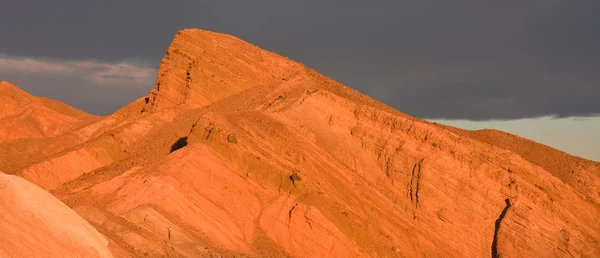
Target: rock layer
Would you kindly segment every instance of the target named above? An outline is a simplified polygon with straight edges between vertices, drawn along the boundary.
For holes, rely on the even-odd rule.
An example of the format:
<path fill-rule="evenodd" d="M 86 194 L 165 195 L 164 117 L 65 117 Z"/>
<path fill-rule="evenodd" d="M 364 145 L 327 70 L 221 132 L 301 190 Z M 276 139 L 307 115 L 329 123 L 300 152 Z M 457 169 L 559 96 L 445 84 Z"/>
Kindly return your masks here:
<path fill-rule="evenodd" d="M 60 102 L 46 98 L 38 98 L 27 93 L 7 82 L 1 80 L 0 85 L 0 125 L 0 143 L 11 139 L 34 138 L 51 137 L 72 130 L 89 122 L 95 120 L 95 117 L 84 112 L 80 111 Z"/>
<path fill-rule="evenodd" d="M 144 110 L 162 109 L 184 104 L 194 107 L 203 106 L 248 89 L 258 86 L 264 86 L 281 80 L 298 68 L 299 64 L 231 36 L 207 31 L 189 29 L 180 31 L 176 34 L 164 57 L 161 62 L 155 88 L 149 95 Z"/>
<path fill-rule="evenodd" d="M 428 122 L 406 115 L 279 55 L 268 52 L 231 36 L 198 30 L 178 31 L 161 64 L 156 87 L 148 96 L 110 116 L 61 136 L 43 139 L 53 148 L 20 165 L 11 165 L 12 171 L 49 190 L 77 212 L 110 240 L 109 250 L 118 255 L 207 257 L 218 255 L 242 257 L 532 257 L 600 257 L 600 206 L 598 199 L 599 163 L 577 158 L 535 143 L 504 134 L 473 132 Z"/>

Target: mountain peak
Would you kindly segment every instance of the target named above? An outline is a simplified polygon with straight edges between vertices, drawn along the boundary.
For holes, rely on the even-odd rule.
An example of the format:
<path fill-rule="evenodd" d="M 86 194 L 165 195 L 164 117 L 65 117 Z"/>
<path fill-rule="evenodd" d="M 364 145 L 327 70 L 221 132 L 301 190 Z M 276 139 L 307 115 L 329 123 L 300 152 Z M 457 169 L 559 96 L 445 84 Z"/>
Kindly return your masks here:
<path fill-rule="evenodd" d="M 110 240 L 109 249 L 116 256 L 172 256 L 195 257 L 216 256 L 283 257 L 483 257 L 487 256 L 554 257 L 600 257 L 600 164 L 576 159 L 561 152 L 496 131 L 465 131 L 411 117 L 282 56 L 267 51 L 229 35 L 187 28 L 176 34 L 160 66 L 156 87 L 145 100 L 141 99 L 116 113 L 89 124 L 79 123 L 71 116 L 53 113 L 51 107 L 60 108 L 59 104 L 43 105 L 39 97 L 18 107 L 19 112 L 0 119 L 0 170 L 21 176 L 50 191 Z M 35 236 L 26 221 L 7 225 Z M 6 138 L 27 138 L 2 142 L 3 131 Z M 47 245 L 44 239 L 28 246 Z M 2 205 L 12 212 L 20 207 Z M 0 257 L 5 247 L 0 243 Z"/>
<path fill-rule="evenodd" d="M 15 111 L 19 106 L 23 106 L 34 101 L 36 97 L 24 91 L 18 87 L 6 81 L 0 81 L 0 118 Z"/>
<path fill-rule="evenodd" d="M 98 118 L 85 112 L 74 108 L 64 103 L 43 97 L 37 97 L 6 81 L 0 82 L 0 123 L 2 126 L 0 129 L 0 143 L 10 139 L 30 138 L 55 136 L 69 130 Z"/>
<path fill-rule="evenodd" d="M 0 81 L 0 91 L 1 89 L 0 95 L 4 95 L 13 94 L 16 92 L 17 92 L 31 96 L 30 94 L 21 89 L 17 86 L 7 81 Z"/>
<path fill-rule="evenodd" d="M 177 32 L 169 47 L 165 56 L 161 61 L 155 87 L 146 99 L 145 111 L 168 108 L 179 105 L 196 106 L 203 106 L 253 87 L 268 84 L 276 80 L 280 80 L 287 74 L 303 66 L 287 58 L 262 49 L 254 45 L 232 36 L 198 29 L 185 29 Z"/>

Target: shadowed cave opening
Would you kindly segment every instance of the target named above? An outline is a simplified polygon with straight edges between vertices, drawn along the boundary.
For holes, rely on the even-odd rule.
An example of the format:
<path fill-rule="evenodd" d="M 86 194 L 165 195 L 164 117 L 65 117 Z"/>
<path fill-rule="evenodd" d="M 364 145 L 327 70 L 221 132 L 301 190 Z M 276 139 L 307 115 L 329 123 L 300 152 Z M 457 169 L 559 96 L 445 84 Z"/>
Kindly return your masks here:
<path fill-rule="evenodd" d="M 171 147 L 170 153 L 171 153 L 184 147 L 188 145 L 187 138 L 189 137 L 185 136 L 187 137 L 183 137 L 177 140 Z"/>

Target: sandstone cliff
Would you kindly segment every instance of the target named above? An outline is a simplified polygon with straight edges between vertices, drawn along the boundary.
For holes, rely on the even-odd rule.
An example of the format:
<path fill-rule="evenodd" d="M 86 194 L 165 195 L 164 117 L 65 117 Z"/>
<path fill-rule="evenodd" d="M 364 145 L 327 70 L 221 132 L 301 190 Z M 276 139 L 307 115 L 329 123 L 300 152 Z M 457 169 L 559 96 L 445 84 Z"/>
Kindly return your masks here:
<path fill-rule="evenodd" d="M 112 115 L 63 135 L 43 140 L 56 148 L 9 166 L 9 172 L 20 175 L 52 192 L 113 242 L 112 252 L 134 256 L 176 256 L 199 257 L 220 254 L 227 256 L 274 257 L 600 257 L 600 172 L 598 163 L 577 158 L 532 142 L 501 133 L 472 132 L 428 122 L 406 115 L 277 54 L 271 53 L 231 36 L 188 28 L 177 33 L 161 64 L 155 88 L 148 96 Z"/>

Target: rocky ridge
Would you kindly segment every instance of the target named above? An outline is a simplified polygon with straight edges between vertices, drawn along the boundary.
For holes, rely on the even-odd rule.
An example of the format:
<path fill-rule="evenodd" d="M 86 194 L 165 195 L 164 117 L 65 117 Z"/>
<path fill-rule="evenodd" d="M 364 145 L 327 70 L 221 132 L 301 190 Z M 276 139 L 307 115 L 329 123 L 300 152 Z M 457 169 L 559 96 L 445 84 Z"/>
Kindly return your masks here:
<path fill-rule="evenodd" d="M 421 120 L 402 113 L 324 76 L 298 63 L 228 35 L 187 28 L 177 33 L 161 63 L 155 88 L 148 95 L 112 115 L 65 133 L 23 143 L 0 144 L 0 149 L 12 152 L 21 146 L 33 156 L 14 162 L 0 161 L 0 168 L 23 177 L 47 189 L 76 212 L 110 240 L 109 250 L 118 256 L 257 257 L 465 257 L 533 257 L 600 257 L 600 225 L 595 223 L 600 216 L 598 163 L 573 157 L 540 144 L 495 131 L 467 131 Z"/>

